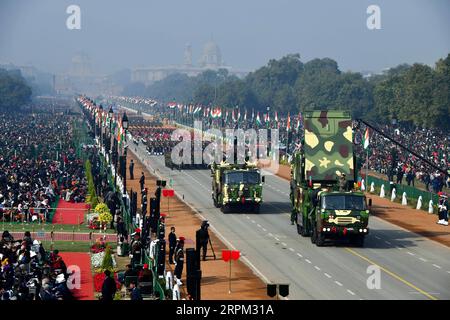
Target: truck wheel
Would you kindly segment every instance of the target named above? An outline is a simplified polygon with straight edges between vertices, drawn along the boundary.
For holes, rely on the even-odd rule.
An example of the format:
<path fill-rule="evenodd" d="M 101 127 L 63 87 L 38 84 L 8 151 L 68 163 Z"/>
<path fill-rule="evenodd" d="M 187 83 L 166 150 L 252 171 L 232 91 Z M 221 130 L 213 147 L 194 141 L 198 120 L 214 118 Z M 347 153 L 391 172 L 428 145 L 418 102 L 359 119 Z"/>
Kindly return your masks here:
<path fill-rule="evenodd" d="M 223 205 L 221 209 L 223 213 L 229 213 L 230 210 L 228 209 L 230 209 L 228 205 Z"/>
<path fill-rule="evenodd" d="M 304 228 L 300 225 L 298 223 L 296 224 L 297 226 L 297 230 L 298 234 L 302 235 L 303 237 L 303 230 Z"/>
<path fill-rule="evenodd" d="M 351 240 L 352 244 L 358 247 L 364 247 L 365 236 L 363 235 L 356 235 L 351 238 Z"/>
<path fill-rule="evenodd" d="M 311 243 L 314 243 L 312 244 L 316 243 L 317 237 L 317 232 L 315 228 L 313 228 L 311 238 Z"/>
<path fill-rule="evenodd" d="M 316 232 L 316 246 L 321 247 L 323 246 L 325 242 L 325 238 L 323 234 L 321 233 L 317 233 L 317 230 Z"/>

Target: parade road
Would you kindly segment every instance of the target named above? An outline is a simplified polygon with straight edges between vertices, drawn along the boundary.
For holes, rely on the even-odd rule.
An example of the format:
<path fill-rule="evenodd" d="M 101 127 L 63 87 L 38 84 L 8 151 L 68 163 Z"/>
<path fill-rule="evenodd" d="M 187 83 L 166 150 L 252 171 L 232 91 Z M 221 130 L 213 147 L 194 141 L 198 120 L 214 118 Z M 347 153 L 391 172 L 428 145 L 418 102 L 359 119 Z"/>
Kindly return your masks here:
<path fill-rule="evenodd" d="M 259 214 L 249 213 L 223 213 L 213 205 L 211 194 L 211 178 L 209 170 L 171 170 L 164 166 L 164 156 L 149 156 L 141 144 L 129 147 L 146 165 L 150 172 L 163 179 L 172 179 L 175 192 L 188 204 L 203 217 L 209 221 L 214 232 L 232 248 L 241 250 L 244 262 L 267 283 L 290 284 L 289 299 L 393 299 L 450 299 L 450 248 L 372 216 L 369 223 L 370 231 L 363 248 L 352 247 L 345 243 L 332 243 L 320 248 L 310 242 L 310 238 L 303 238 L 297 233 L 296 226 L 290 224 L 289 182 L 279 177 L 267 174 L 263 194 L 264 201 Z M 378 268 L 380 276 L 379 283 L 375 278 Z"/>

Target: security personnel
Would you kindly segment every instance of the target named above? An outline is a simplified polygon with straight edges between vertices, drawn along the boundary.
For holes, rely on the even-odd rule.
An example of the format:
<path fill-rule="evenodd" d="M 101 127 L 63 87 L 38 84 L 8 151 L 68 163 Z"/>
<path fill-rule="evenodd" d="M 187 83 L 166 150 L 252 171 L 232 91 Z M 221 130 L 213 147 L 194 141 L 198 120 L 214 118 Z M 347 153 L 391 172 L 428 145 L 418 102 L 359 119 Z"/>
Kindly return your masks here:
<path fill-rule="evenodd" d="M 134 239 L 131 245 L 131 252 L 132 256 L 131 263 L 133 267 L 141 262 L 141 258 L 142 244 L 140 238 L 140 229 L 138 233 L 137 231 L 134 236 Z"/>
<path fill-rule="evenodd" d="M 205 261 L 206 260 L 207 248 L 208 243 L 210 238 L 208 230 L 209 225 L 207 220 L 205 220 L 204 222 L 203 220 L 201 227 L 196 233 L 196 251 L 199 258 L 200 256 L 200 249 L 202 249 L 203 253 L 203 261 Z"/>
<path fill-rule="evenodd" d="M 180 237 L 177 242 L 178 242 L 175 252 L 175 268 L 174 273 L 177 279 L 177 283 L 180 285 L 182 284 L 181 281 L 182 274 L 184 263 L 184 237 Z"/>
<path fill-rule="evenodd" d="M 140 185 L 140 189 L 142 190 L 144 189 L 145 181 L 145 176 L 143 171 L 141 174 L 141 176 L 139 181 Z"/>
<path fill-rule="evenodd" d="M 168 237 L 169 245 L 169 264 L 174 264 L 173 257 L 175 253 L 176 243 L 177 245 L 177 240 L 175 232 L 175 227 L 171 227 L 171 232 L 170 232 Z"/>
<path fill-rule="evenodd" d="M 131 159 L 129 167 L 130 179 L 130 180 L 134 180 L 134 163 L 133 159 Z"/>
<path fill-rule="evenodd" d="M 444 193 L 440 193 L 439 196 L 440 196 L 439 201 L 438 207 L 439 221 L 436 223 L 443 225 L 448 226 L 448 206 L 449 206 L 447 194 L 446 196 Z"/>
<path fill-rule="evenodd" d="M 339 178 L 339 190 L 340 192 L 347 191 L 346 188 L 347 190 L 347 184 L 346 177 L 345 173 L 342 173 Z"/>

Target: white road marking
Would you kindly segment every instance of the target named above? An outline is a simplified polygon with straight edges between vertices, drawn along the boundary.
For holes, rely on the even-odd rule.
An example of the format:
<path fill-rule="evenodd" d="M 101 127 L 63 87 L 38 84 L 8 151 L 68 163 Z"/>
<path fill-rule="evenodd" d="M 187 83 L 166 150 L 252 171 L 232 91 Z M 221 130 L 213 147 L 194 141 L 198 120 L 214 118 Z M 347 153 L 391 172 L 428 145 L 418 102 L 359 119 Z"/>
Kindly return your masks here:
<path fill-rule="evenodd" d="M 268 231 L 264 228 L 261 229 L 265 232 Z"/>
<path fill-rule="evenodd" d="M 439 269 L 441 269 L 441 266 L 434 264 L 433 265 L 433 266 Z"/>
<path fill-rule="evenodd" d="M 332 276 L 327 273 L 324 273 L 325 276 L 329 278 L 332 278 Z"/>
<path fill-rule="evenodd" d="M 387 241 L 384 242 L 387 244 L 391 244 L 391 242 Z"/>
<path fill-rule="evenodd" d="M 423 258 L 419 258 L 421 261 L 426 262 L 427 260 Z"/>
<path fill-rule="evenodd" d="M 316 270 L 320 271 L 321 270 L 318 266 L 314 266 Z"/>
<path fill-rule="evenodd" d="M 287 245 L 287 244 L 283 242 L 282 244 L 281 242 L 282 245 L 286 247 Z"/>
<path fill-rule="evenodd" d="M 299 253 L 296 254 L 301 258 L 304 257 Z M 449 272 L 450 274 L 450 271 L 448 271 Z"/>
<path fill-rule="evenodd" d="M 280 241 L 280 239 L 276 237 L 273 238 L 277 241 Z"/>
<path fill-rule="evenodd" d="M 260 228 L 261 228 L 263 227 L 259 224 L 256 225 Z"/>
<path fill-rule="evenodd" d="M 310 264 L 311 264 L 311 261 L 309 259 L 305 259 L 306 262 Z"/>
<path fill-rule="evenodd" d="M 410 256 L 415 256 L 415 254 L 408 251 L 407 254 L 412 255 Z"/>
<path fill-rule="evenodd" d="M 293 252 L 295 251 L 293 248 L 289 248 L 290 251 Z"/>
<path fill-rule="evenodd" d="M 256 223 L 255 220 L 251 220 L 252 223 Z"/>
<path fill-rule="evenodd" d="M 351 295 L 355 295 L 355 293 L 348 289 L 347 288 L 347 292 L 351 294 Z"/>
<path fill-rule="evenodd" d="M 338 285 L 341 286 L 343 286 L 342 283 L 339 282 L 335 280 L 334 282 Z"/>
<path fill-rule="evenodd" d="M 380 237 L 375 235 L 375 238 L 379 240 L 381 240 L 381 238 Z"/>

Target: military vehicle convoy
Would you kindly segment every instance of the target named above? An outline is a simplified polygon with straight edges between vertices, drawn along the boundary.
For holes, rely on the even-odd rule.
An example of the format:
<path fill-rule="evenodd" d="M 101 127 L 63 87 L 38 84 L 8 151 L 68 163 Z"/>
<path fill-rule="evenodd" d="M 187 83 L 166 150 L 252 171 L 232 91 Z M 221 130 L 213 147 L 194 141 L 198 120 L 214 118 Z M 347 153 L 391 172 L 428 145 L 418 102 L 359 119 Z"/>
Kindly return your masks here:
<path fill-rule="evenodd" d="M 292 204 L 292 222 L 296 224 L 298 233 L 305 237 L 310 236 L 312 242 L 319 246 L 323 246 L 326 239 L 348 238 L 355 246 L 363 246 L 365 237 L 369 231 L 368 225 L 370 201 L 368 207 L 365 195 L 360 191 L 354 190 L 356 180 L 355 157 L 353 150 L 353 143 L 352 120 L 348 112 L 336 111 L 315 111 L 304 114 L 304 139 L 299 150 L 294 154 L 291 163 L 291 171 L 290 196 Z"/>
<path fill-rule="evenodd" d="M 264 182 L 264 177 L 261 177 L 260 171 L 255 163 L 246 162 L 243 164 L 233 164 L 223 161 L 219 164 L 213 162 L 211 166 L 212 186 L 212 198 L 215 207 L 221 208 L 222 212 L 227 213 L 237 208 L 258 213 L 262 202 L 262 186 Z"/>

